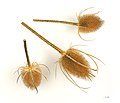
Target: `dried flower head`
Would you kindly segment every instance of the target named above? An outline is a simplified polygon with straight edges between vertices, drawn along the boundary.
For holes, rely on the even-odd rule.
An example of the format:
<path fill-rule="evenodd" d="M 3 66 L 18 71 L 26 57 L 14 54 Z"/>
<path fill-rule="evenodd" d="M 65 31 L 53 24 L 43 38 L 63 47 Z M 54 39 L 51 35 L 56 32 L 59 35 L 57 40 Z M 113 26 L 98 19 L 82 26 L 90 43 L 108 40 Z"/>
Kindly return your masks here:
<path fill-rule="evenodd" d="M 92 77 L 95 77 L 92 72 L 93 71 L 91 70 L 96 71 L 98 70 L 98 66 L 95 60 L 93 59 L 96 59 L 102 62 L 101 60 L 90 54 L 83 52 L 83 51 L 72 48 L 71 48 L 66 51 L 64 51 L 59 48 L 50 42 L 42 36 L 39 34 L 29 26 L 26 23 L 22 22 L 21 24 L 24 26 L 32 32 L 41 39 L 49 45 L 55 49 L 62 55 L 60 59 L 59 60 L 60 66 L 63 73 L 68 79 L 70 81 L 76 86 L 80 88 L 84 89 L 86 88 L 81 87 L 75 82 L 71 76 L 71 75 L 75 76 L 80 77 L 83 79 L 87 79 L 85 80 L 90 79 L 91 81 Z M 88 61 L 86 59 L 82 54 L 82 53 L 88 56 L 95 64 L 97 68 L 95 69 L 91 68 Z"/>
<path fill-rule="evenodd" d="M 27 66 L 19 68 L 21 69 L 21 76 L 24 83 L 28 88 L 32 89 L 36 89 L 38 92 L 37 87 L 40 85 L 42 77 L 41 72 L 42 74 L 39 64 L 35 63 L 31 63 L 33 64 L 30 66 L 27 65 Z"/>
<path fill-rule="evenodd" d="M 64 55 L 61 55 L 63 56 L 59 59 L 61 60 L 59 61 L 62 66 L 65 70 L 67 72 L 75 76 L 80 77 L 84 79 L 86 79 L 92 77 L 93 75 L 91 72 L 91 68 L 88 61 L 87 61 L 83 55 L 79 53 L 76 49 L 71 48 L 69 49 L 68 49 Z"/>
<path fill-rule="evenodd" d="M 82 38 L 80 34 L 80 31 L 82 33 L 86 33 L 93 32 L 99 29 L 102 25 L 104 21 L 102 20 L 100 20 L 102 19 L 98 16 L 95 15 L 99 13 L 99 12 L 91 14 L 80 15 L 82 14 L 82 13 L 89 9 L 94 8 L 93 7 L 89 8 L 88 8 L 82 11 L 77 18 L 78 19 L 78 23 L 65 21 L 53 20 L 47 20 L 33 19 L 33 21 L 38 22 L 48 22 L 59 23 L 68 24 L 76 26 L 78 26 L 78 33 L 81 39 L 86 40 Z"/>
<path fill-rule="evenodd" d="M 79 21 L 78 26 L 78 32 L 86 33 L 93 32 L 100 28 L 102 26 L 103 22 L 100 18 L 101 17 L 99 17 L 94 14 L 86 14 L 88 15 L 78 16 L 78 23 Z"/>
<path fill-rule="evenodd" d="M 31 64 L 29 58 L 27 50 L 26 40 L 24 40 L 24 47 L 27 60 L 27 65 L 25 66 L 23 66 L 18 69 L 18 73 L 19 75 L 17 79 L 17 83 L 20 77 L 22 77 L 23 83 L 24 83 L 26 87 L 30 88 L 31 90 L 36 89 L 37 93 L 38 91 L 37 87 L 40 85 L 42 79 L 42 75 L 47 79 L 42 73 L 41 69 L 40 64 L 35 63 L 35 62 Z M 45 65 L 41 64 L 42 65 L 46 67 Z M 20 75 L 19 72 L 19 71 L 21 71 Z"/>

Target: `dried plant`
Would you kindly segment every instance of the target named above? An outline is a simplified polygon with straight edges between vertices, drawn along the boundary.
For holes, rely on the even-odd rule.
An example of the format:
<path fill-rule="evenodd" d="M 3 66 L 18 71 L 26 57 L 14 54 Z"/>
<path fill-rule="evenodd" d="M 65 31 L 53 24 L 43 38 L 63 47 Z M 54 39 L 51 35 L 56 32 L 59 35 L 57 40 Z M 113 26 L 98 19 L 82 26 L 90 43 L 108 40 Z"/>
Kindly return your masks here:
<path fill-rule="evenodd" d="M 85 40 L 85 39 L 81 37 L 80 32 L 82 33 L 86 33 L 93 32 L 99 29 L 102 25 L 104 21 L 102 20 L 100 20 L 102 19 L 98 16 L 95 15 L 99 13 L 99 12 L 91 14 L 80 15 L 83 13 L 83 12 L 91 8 L 88 8 L 82 11 L 81 12 L 77 18 L 78 19 L 78 23 L 66 21 L 52 20 L 47 20 L 33 19 L 33 21 L 38 22 L 48 22 L 59 23 L 68 24 L 76 26 L 78 26 L 78 33 L 81 39 Z"/>
<path fill-rule="evenodd" d="M 48 79 L 42 74 L 41 67 L 42 66 L 44 66 L 49 70 L 44 64 L 39 64 L 35 62 L 34 62 L 31 64 L 30 62 L 28 53 L 27 48 L 26 40 L 23 40 L 24 44 L 24 47 L 27 61 L 27 65 L 25 66 L 23 66 L 18 69 L 18 73 L 19 75 L 17 79 L 17 83 L 20 77 L 22 77 L 23 83 L 24 83 L 26 87 L 30 88 L 31 90 L 36 89 L 37 93 L 38 91 L 37 87 L 40 85 L 42 79 L 42 75 L 46 78 L 44 79 Z M 19 71 L 21 71 L 20 75 L 19 72 Z"/>
<path fill-rule="evenodd" d="M 63 73 L 67 78 L 70 81 L 76 86 L 82 89 L 86 89 L 84 88 L 79 86 L 74 80 L 71 76 L 71 75 L 79 77 L 86 80 L 89 79 L 91 80 L 93 76 L 94 77 L 95 77 L 93 73 L 92 72 L 92 71 L 96 71 L 98 70 L 98 66 L 95 60 L 93 59 L 96 59 L 102 62 L 101 60 L 90 54 L 83 52 L 83 51 L 72 48 L 71 48 L 66 51 L 64 51 L 50 42 L 34 30 L 29 26 L 26 23 L 22 22 L 21 24 L 24 26 L 32 32 L 41 39 L 56 50 L 62 55 L 60 59 L 59 60 L 60 67 Z M 91 68 L 88 61 L 87 60 L 82 54 L 82 53 L 88 56 L 95 64 L 97 68 L 95 69 Z"/>

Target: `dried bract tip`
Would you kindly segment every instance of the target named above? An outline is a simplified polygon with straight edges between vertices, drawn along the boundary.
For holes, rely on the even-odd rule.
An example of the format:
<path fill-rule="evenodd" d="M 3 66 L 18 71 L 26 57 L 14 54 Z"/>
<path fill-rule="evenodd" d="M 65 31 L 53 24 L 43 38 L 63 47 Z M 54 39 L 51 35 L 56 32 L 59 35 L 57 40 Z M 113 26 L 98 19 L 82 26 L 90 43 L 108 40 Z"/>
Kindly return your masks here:
<path fill-rule="evenodd" d="M 94 14 L 85 14 L 87 15 L 79 16 L 78 19 L 78 32 L 86 33 L 93 32 L 97 30 L 102 26 L 103 22 L 104 21 L 99 18 L 101 17 L 99 17 Z"/>
<path fill-rule="evenodd" d="M 82 54 L 79 54 L 81 53 L 76 50 L 76 49 L 70 48 L 72 49 L 68 49 L 66 53 L 60 58 L 60 63 L 63 68 L 66 72 L 78 77 L 81 77 L 83 79 L 90 79 L 91 77 L 95 77 L 94 76 L 91 71 L 91 68 L 88 62 Z"/>
<path fill-rule="evenodd" d="M 21 76 L 24 83 L 27 87 L 33 90 L 34 89 L 35 89 L 40 85 L 42 77 L 41 70 L 38 64 L 36 63 L 34 63 L 29 67 L 30 66 L 22 67 Z"/>

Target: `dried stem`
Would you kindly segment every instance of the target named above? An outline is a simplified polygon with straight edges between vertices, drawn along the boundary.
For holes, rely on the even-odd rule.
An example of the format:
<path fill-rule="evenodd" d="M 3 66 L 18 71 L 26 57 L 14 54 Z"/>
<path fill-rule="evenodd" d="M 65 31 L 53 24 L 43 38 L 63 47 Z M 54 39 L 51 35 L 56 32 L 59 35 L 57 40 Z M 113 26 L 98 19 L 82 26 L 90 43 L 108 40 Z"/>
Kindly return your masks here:
<path fill-rule="evenodd" d="M 24 22 L 20 23 L 24 26 L 37 36 L 49 45 L 55 49 L 61 54 L 64 54 L 66 52 L 62 50 L 50 42 L 38 33 L 25 23 Z"/>
<path fill-rule="evenodd" d="M 78 23 L 66 21 L 53 20 L 45 20 L 37 19 L 33 19 L 33 21 L 38 22 L 50 22 L 57 23 L 68 24 L 78 26 Z"/>
<path fill-rule="evenodd" d="M 25 52 L 28 65 L 29 68 L 31 65 L 28 53 L 27 48 L 27 44 L 25 39 L 23 40 L 24 44 L 24 48 Z"/>

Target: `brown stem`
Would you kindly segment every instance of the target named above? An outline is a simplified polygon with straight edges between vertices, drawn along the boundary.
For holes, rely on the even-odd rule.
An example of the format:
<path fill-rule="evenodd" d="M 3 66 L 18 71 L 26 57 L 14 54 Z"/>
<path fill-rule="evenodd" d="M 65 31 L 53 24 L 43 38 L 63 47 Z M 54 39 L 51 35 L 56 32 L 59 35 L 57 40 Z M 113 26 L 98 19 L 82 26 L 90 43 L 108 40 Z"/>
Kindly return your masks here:
<path fill-rule="evenodd" d="M 23 40 L 24 44 L 24 48 L 26 56 L 27 61 L 29 68 L 31 66 L 29 57 L 27 49 L 27 44 L 25 39 Z"/>
<path fill-rule="evenodd" d="M 38 33 L 25 23 L 24 22 L 20 23 L 24 26 L 37 36 L 49 45 L 55 49 L 60 53 L 62 54 L 66 52 L 62 50 L 50 42 Z"/>
<path fill-rule="evenodd" d="M 65 21 L 53 20 L 43 20 L 37 19 L 33 19 L 33 21 L 38 22 L 48 22 L 59 23 L 68 24 L 78 26 L 78 23 Z"/>

